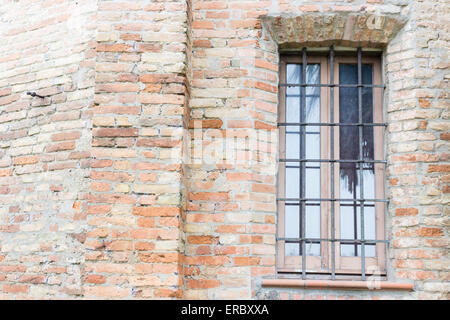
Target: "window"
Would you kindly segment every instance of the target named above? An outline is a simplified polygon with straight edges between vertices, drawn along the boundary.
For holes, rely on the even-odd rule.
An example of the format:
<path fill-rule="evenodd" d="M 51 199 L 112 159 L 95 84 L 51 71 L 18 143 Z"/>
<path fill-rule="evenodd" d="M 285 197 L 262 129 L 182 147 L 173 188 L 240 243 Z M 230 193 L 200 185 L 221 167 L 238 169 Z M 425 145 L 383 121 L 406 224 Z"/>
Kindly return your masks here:
<path fill-rule="evenodd" d="M 277 260 L 278 273 L 301 273 L 302 278 L 329 278 L 333 279 L 353 277 L 364 280 L 371 274 L 385 274 L 386 243 L 384 225 L 384 216 L 386 201 L 384 197 L 384 130 L 382 102 L 384 86 L 381 77 L 381 65 L 379 57 L 359 49 L 352 52 L 335 53 L 333 47 L 325 52 L 311 53 L 305 49 L 300 53 L 281 56 L 279 126 L 280 146 L 277 205 L 278 209 Z"/>

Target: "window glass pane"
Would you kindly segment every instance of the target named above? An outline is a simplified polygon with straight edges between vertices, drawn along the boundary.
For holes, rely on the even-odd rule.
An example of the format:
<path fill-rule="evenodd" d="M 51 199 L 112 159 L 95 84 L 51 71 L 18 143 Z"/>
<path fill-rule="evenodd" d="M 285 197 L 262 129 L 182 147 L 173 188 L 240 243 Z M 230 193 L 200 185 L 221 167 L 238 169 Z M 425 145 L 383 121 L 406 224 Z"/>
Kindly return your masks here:
<path fill-rule="evenodd" d="M 374 199 L 375 197 L 375 181 L 374 168 L 374 164 L 368 163 L 364 164 L 363 163 L 364 173 L 363 179 L 364 185 L 364 198 L 367 199 Z"/>
<path fill-rule="evenodd" d="M 320 133 L 313 131 L 308 132 L 308 130 L 305 137 L 306 143 L 305 158 L 308 159 L 320 159 Z M 309 130 L 313 130 L 317 128 L 318 127 L 309 127 Z"/>
<path fill-rule="evenodd" d="M 286 198 L 299 198 L 300 195 L 299 190 L 300 192 L 299 175 L 299 170 L 298 168 L 294 168 L 286 167 L 286 189 L 285 195 L 286 193 Z"/>
<path fill-rule="evenodd" d="M 299 142 L 300 136 L 298 133 L 287 133 L 286 136 L 286 158 L 289 159 L 299 159 L 300 157 L 300 146 Z"/>
<path fill-rule="evenodd" d="M 296 238 L 300 237 L 300 215 L 299 206 L 297 205 L 286 205 L 285 208 L 285 214 L 286 212 L 285 221 L 285 237 L 290 238 Z"/>
<path fill-rule="evenodd" d="M 300 84 L 302 79 L 302 69 L 301 64 L 287 64 L 286 71 L 286 80 L 287 84 Z M 289 95 L 300 95 L 301 87 L 297 86 L 295 87 L 287 87 L 286 92 Z"/>
<path fill-rule="evenodd" d="M 344 202 L 346 203 L 341 203 L 340 210 L 340 239 L 355 239 L 356 237 L 355 230 L 356 232 L 355 219 L 357 214 L 357 210 L 355 204 L 348 202 Z M 341 244 L 341 256 L 355 256 L 355 244 Z"/>
<path fill-rule="evenodd" d="M 306 108 L 305 117 L 306 115 L 305 122 L 320 122 L 320 87 L 306 87 Z M 309 84 L 320 84 L 320 64 L 308 64 L 306 72 L 306 82 Z"/>
<path fill-rule="evenodd" d="M 286 100 L 286 122 L 296 123 L 300 122 L 300 97 L 287 97 Z M 287 126 L 285 131 L 294 132 L 300 132 L 300 127 L 298 126 Z"/>
<path fill-rule="evenodd" d="M 298 205 L 285 205 L 285 238 L 300 238 L 300 209 Z M 300 247 L 299 243 L 285 243 L 285 250 L 287 256 L 298 256 L 300 253 Z"/>
<path fill-rule="evenodd" d="M 306 190 L 305 195 L 306 198 L 312 198 L 316 199 L 320 198 L 320 163 L 308 162 L 306 165 L 305 173 L 306 177 L 305 186 Z"/>
<path fill-rule="evenodd" d="M 340 198 L 345 199 L 356 199 L 359 194 L 359 186 L 356 182 L 359 176 L 359 172 L 356 167 L 356 164 L 350 163 L 340 163 Z"/>
<path fill-rule="evenodd" d="M 306 205 L 306 224 L 305 228 L 306 238 L 320 238 L 320 205 Z M 305 246 L 307 255 L 320 256 L 320 243 L 306 242 Z"/>

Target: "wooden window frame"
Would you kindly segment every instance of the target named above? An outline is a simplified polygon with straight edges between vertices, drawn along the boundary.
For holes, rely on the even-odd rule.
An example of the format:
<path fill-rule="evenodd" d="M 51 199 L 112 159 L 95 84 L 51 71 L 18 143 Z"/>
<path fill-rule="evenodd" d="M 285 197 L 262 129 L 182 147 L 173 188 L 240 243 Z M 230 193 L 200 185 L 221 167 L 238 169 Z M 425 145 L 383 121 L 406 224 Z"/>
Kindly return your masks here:
<path fill-rule="evenodd" d="M 306 272 L 309 278 L 329 278 L 331 267 L 330 255 L 332 246 L 330 241 L 321 241 L 320 250 L 320 256 L 306 256 Z M 361 275 L 361 256 L 353 257 L 344 257 L 340 255 L 340 243 L 335 241 L 335 274 L 339 277 L 353 277 Z M 320 197 L 324 199 L 330 198 L 330 187 L 331 181 L 330 166 L 334 165 L 334 180 L 335 198 L 339 198 L 339 165 L 339 161 L 332 164 L 325 162 L 320 162 Z M 277 273 L 298 273 L 302 271 L 302 256 L 285 256 L 285 241 L 277 240 Z M 334 159 L 339 159 L 339 126 L 320 126 L 320 159 L 330 159 L 330 130 L 334 130 Z M 373 270 L 379 275 L 386 275 L 386 243 L 376 243 L 376 257 L 365 257 L 365 274 L 369 275 Z M 330 84 L 330 65 L 328 56 L 308 54 L 307 64 L 320 64 L 320 84 Z M 331 201 L 322 201 L 320 212 L 320 237 L 324 239 L 331 239 L 330 221 L 331 217 Z M 374 163 L 375 199 L 383 199 L 385 195 L 384 185 L 385 181 L 385 164 Z M 330 87 L 324 85 L 320 90 L 320 122 L 330 123 Z M 383 89 L 374 87 L 372 92 L 373 96 L 373 123 L 383 123 Z M 385 239 L 385 202 L 375 202 L 376 239 Z M 374 160 L 384 160 L 384 127 L 378 126 L 373 126 L 374 134 Z M 373 64 L 373 75 L 372 84 L 382 84 L 381 63 L 380 57 L 374 57 L 366 56 L 361 59 L 361 64 Z M 301 54 L 295 55 L 281 55 L 280 60 L 280 83 L 286 83 L 286 68 L 288 63 L 302 64 Z M 344 63 L 357 64 L 357 56 L 337 55 L 334 59 L 334 84 L 339 84 L 339 64 Z M 280 86 L 279 95 L 279 123 L 286 123 L 286 86 Z M 277 190 L 279 198 L 284 198 L 285 192 L 285 162 L 279 162 L 279 166 L 277 182 L 278 186 Z M 278 201 L 277 205 L 278 215 L 278 236 L 283 239 L 285 224 L 285 206 L 283 201 Z M 285 136 L 286 126 L 279 126 L 280 159 L 286 159 Z M 337 85 L 334 89 L 334 122 L 339 122 L 339 88 Z M 339 202 L 335 202 L 335 238 L 340 238 Z"/>

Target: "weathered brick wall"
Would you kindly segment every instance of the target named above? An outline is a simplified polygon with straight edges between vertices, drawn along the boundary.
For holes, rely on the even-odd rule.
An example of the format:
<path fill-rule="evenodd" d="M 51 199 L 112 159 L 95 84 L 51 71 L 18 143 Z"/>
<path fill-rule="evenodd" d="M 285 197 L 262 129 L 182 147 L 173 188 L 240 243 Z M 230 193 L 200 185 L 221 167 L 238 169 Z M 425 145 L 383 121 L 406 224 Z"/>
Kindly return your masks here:
<path fill-rule="evenodd" d="M 192 120 L 201 122 L 204 130 L 194 129 L 194 138 L 203 134 L 205 154 L 212 153 L 216 145 L 220 150 L 223 144 L 235 142 L 236 149 L 233 158 L 220 162 L 210 161 L 206 164 L 193 166 L 189 179 L 190 193 L 186 229 L 187 236 L 185 272 L 186 282 L 185 296 L 189 298 L 216 299 L 253 298 L 253 281 L 265 275 L 274 273 L 275 253 L 275 222 L 276 218 L 275 185 L 276 141 L 267 129 L 276 129 L 277 113 L 277 103 L 278 59 L 276 47 L 262 32 L 259 16 L 267 13 L 268 2 L 216 1 L 193 1 L 194 19 L 192 24 L 194 44 L 192 66 L 194 75 L 190 103 Z M 259 138 L 260 143 L 247 147 Z"/>
<path fill-rule="evenodd" d="M 449 26 L 445 19 L 449 17 L 450 8 L 447 1 L 417 1 L 410 5 L 411 19 L 396 42 L 387 48 L 386 62 L 388 79 L 390 87 L 389 102 L 386 106 L 387 118 L 389 124 L 387 145 L 388 159 L 388 195 L 391 199 L 388 215 L 388 225 L 392 242 L 392 254 L 390 264 L 393 278 L 415 280 L 416 292 L 413 297 L 428 299 L 449 298 L 449 270 L 450 262 L 448 254 L 449 244 L 449 170 L 448 135 L 449 129 L 448 70 Z"/>
<path fill-rule="evenodd" d="M 82 281 L 84 254 L 83 244 L 86 232 L 85 211 L 87 199 L 91 135 L 90 124 L 90 108 L 93 104 L 95 52 L 96 4 L 90 0 L 68 1 L 16 1 L 2 0 L 0 6 L 0 36 L 2 44 L 0 48 L 0 297 L 4 299 L 15 298 L 73 298 L 82 294 Z M 43 99 L 26 95 L 27 90 L 49 97 Z"/>
<path fill-rule="evenodd" d="M 187 1 L 2 1 L 2 47 L 0 83 L 1 103 L 1 197 L 0 278 L 3 298 L 57 298 L 74 297 L 97 298 L 152 298 L 181 296 L 183 251 L 181 194 L 182 190 L 181 155 L 183 128 L 186 124 L 186 81 Z M 26 90 L 52 96 L 43 100 L 26 96 Z"/>
<path fill-rule="evenodd" d="M 175 298 L 210 299 L 236 298 L 279 299 L 350 299 L 411 298 L 448 299 L 449 261 L 448 209 L 449 176 L 448 149 L 448 83 L 449 1 L 361 0 L 323 1 L 263 0 L 234 1 L 178 0 L 78 0 L 18 1 L 2 0 L 0 10 L 0 223 L 0 298 L 67 298 L 136 299 Z M 276 134 L 278 106 L 278 58 L 282 48 L 333 45 L 383 47 L 383 66 L 386 85 L 385 115 L 389 125 L 386 136 L 388 209 L 386 225 L 389 240 L 388 279 L 394 282 L 414 282 L 414 292 L 327 290 L 262 287 L 262 278 L 275 276 L 276 188 Z M 228 144 L 237 146 L 232 159 L 221 160 L 213 153 Z M 52 96 L 45 99 L 27 97 L 27 90 Z"/>
<path fill-rule="evenodd" d="M 98 1 L 98 31 L 97 38 L 95 106 L 93 110 L 93 127 L 91 178 L 87 224 L 89 228 L 86 244 L 85 285 L 85 297 L 110 298 L 161 298 L 182 296 L 183 238 L 182 173 L 182 145 L 186 114 L 187 72 L 187 5 L 185 0 L 168 1 Z"/>

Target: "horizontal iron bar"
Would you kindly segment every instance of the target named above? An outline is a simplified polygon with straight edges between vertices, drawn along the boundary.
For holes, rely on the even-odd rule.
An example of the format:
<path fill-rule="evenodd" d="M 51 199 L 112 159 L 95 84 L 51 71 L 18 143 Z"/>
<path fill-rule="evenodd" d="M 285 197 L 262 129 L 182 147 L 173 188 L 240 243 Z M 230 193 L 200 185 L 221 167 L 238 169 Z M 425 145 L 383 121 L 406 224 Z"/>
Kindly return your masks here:
<path fill-rule="evenodd" d="M 387 127 L 387 123 L 327 123 L 323 122 L 319 123 L 314 123 L 298 122 L 300 123 L 292 122 L 281 122 L 277 124 L 279 125 L 277 126 L 382 126 Z"/>
<path fill-rule="evenodd" d="M 314 201 L 318 202 L 323 201 L 328 201 L 347 202 L 356 202 L 354 201 L 363 202 L 389 202 L 389 200 L 385 199 L 353 199 L 325 198 L 278 198 L 275 200 L 280 201 L 297 201 L 301 202 L 308 201 Z"/>
<path fill-rule="evenodd" d="M 320 203 L 307 203 L 309 204 L 305 204 L 305 206 L 320 206 Z M 285 206 L 290 206 L 290 205 L 294 206 L 298 206 L 298 204 L 288 203 L 286 203 Z M 320 214 L 319 212 L 318 214 Z M 353 207 L 353 204 L 352 205 Z"/>
<path fill-rule="evenodd" d="M 346 207 L 351 207 L 358 206 L 354 204 L 354 202 L 352 203 L 341 203 L 340 206 L 343 207 L 348 206 Z M 320 206 L 320 202 L 318 203 L 308 203 L 304 204 L 308 207 L 309 206 Z M 298 203 L 294 203 L 290 202 L 292 203 L 286 203 L 283 205 L 288 206 L 297 206 L 300 204 Z M 366 204 L 363 206 L 368 207 L 373 207 L 376 205 L 372 204 Z M 320 214 L 320 211 L 319 213 L 316 214 Z"/>
<path fill-rule="evenodd" d="M 320 166 L 305 166 L 305 168 L 310 169 L 320 169 Z M 297 169 L 301 167 L 299 166 L 290 166 L 286 165 L 286 168 L 293 169 Z M 371 170 L 371 169 L 372 168 L 368 169 Z"/>
<path fill-rule="evenodd" d="M 372 244 L 381 243 L 389 243 L 389 241 L 387 240 L 371 240 L 351 239 L 341 239 L 321 238 L 293 238 L 277 237 L 276 240 L 279 241 L 287 241 L 298 242 L 302 241 L 307 242 L 314 242 L 312 241 L 319 242 L 324 242 L 322 241 L 329 242 L 339 242 L 344 243 L 342 242 L 351 243 L 374 243 Z"/>
<path fill-rule="evenodd" d="M 309 169 L 319 170 L 322 168 L 318 167 L 307 166 L 304 168 Z M 298 169 L 301 167 L 299 166 L 290 166 L 285 168 L 292 169 Z"/>
<path fill-rule="evenodd" d="M 384 160 L 347 160 L 327 159 L 279 159 L 280 162 L 324 162 L 329 163 L 333 162 L 346 163 L 381 163 L 385 164 L 388 162 Z"/>
<path fill-rule="evenodd" d="M 365 84 L 285 84 L 281 83 L 283 84 L 279 84 L 279 86 L 284 87 L 334 87 L 355 88 L 362 87 L 375 88 L 386 88 L 386 85 L 382 84 L 377 85 Z"/>

